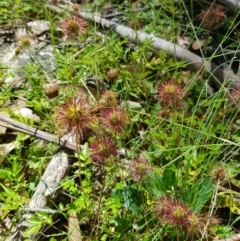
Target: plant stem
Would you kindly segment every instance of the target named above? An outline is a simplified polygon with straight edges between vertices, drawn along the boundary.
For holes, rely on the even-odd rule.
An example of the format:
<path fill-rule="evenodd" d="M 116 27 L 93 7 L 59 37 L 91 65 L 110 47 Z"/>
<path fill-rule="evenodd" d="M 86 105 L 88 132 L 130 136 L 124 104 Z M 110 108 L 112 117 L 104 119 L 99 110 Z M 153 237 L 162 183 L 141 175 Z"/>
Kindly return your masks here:
<path fill-rule="evenodd" d="M 101 203 L 104 191 L 105 183 L 105 178 L 106 178 L 104 174 L 103 181 L 103 187 L 100 194 L 99 201 L 96 214 L 94 217 L 94 220 L 93 221 L 91 230 L 90 235 L 90 240 L 92 240 L 92 237 L 94 229 L 95 226 L 99 216 L 100 206 L 101 208 Z"/>
<path fill-rule="evenodd" d="M 81 160 L 80 156 L 79 151 L 81 147 L 80 144 L 80 140 L 79 142 L 81 135 L 82 134 L 78 132 L 80 131 L 76 131 L 76 144 L 77 154 L 79 166 L 78 170 L 79 184 L 80 188 L 82 191 L 82 192 L 84 191 L 82 186 L 81 171 Z"/>

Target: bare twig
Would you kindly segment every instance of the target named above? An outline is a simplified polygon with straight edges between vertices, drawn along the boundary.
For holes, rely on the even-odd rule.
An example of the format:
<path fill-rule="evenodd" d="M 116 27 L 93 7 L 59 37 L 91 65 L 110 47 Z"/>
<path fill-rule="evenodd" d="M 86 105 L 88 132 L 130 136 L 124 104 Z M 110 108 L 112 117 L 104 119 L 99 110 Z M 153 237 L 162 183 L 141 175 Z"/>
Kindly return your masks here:
<path fill-rule="evenodd" d="M 211 209 L 209 214 L 209 218 L 206 223 L 202 234 L 202 238 L 203 240 L 205 235 L 206 235 L 208 227 L 210 223 L 210 219 L 213 215 L 213 212 L 216 205 L 217 195 L 217 189 L 216 187 L 215 191 L 214 195 L 213 195 L 211 203 L 212 205 L 211 204 Z M 219 185 L 219 179 L 217 185 L 218 187 Z"/>
<path fill-rule="evenodd" d="M 220 0 L 218 1 L 231 9 L 231 10 L 235 11 L 239 11 L 240 9 L 240 0 Z"/>
<path fill-rule="evenodd" d="M 79 220 L 76 212 L 74 212 L 69 215 L 68 226 L 68 241 L 82 241 L 83 239 L 79 225 Z"/>
<path fill-rule="evenodd" d="M 217 189 L 218 193 L 221 193 L 222 192 L 226 194 L 231 194 L 232 196 L 232 201 L 236 203 L 239 203 L 240 202 L 240 198 L 239 197 L 235 197 L 234 194 L 239 196 L 239 192 L 234 191 L 230 189 L 228 189 L 224 187 L 219 185 L 218 187 L 217 185 Z"/>
<path fill-rule="evenodd" d="M 170 56 L 179 60 L 183 60 L 187 63 L 189 68 L 195 71 L 200 70 L 204 66 L 205 72 L 209 74 L 216 86 L 220 87 L 224 84 L 233 87 L 240 87 L 240 77 L 235 75 L 229 68 L 229 70 L 223 69 L 214 63 L 210 62 L 187 50 L 177 45 L 160 38 L 154 36 L 141 31 L 136 31 L 130 28 L 112 21 L 110 21 L 90 13 L 81 12 L 79 13 L 83 18 L 89 19 L 97 23 L 99 23 L 104 27 L 111 28 L 115 30 L 121 37 L 126 38 L 126 37 L 133 42 L 142 42 L 149 38 L 152 42 L 152 47 L 157 50 L 163 50 L 167 51 Z"/>
<path fill-rule="evenodd" d="M 40 212 L 44 212 L 49 214 L 53 214 L 52 215 L 57 213 L 57 211 L 52 209 L 46 208 L 29 208 L 27 207 L 23 209 L 23 211 L 28 212 L 34 212 L 32 213 Z"/>
<path fill-rule="evenodd" d="M 224 5 L 230 9 L 234 12 L 238 12 L 240 9 L 240 0 L 218 0 L 220 3 Z M 201 0 L 199 1 L 205 4 L 210 5 L 211 5 L 217 2 L 216 0 L 214 1 L 205 0 Z"/>
<path fill-rule="evenodd" d="M 71 142 L 63 137 L 61 138 L 60 138 L 55 135 L 50 134 L 48 133 L 29 126 L 20 122 L 16 121 L 11 118 L 7 116 L 2 113 L 0 113 L 0 120 L 1 120 L 12 125 L 5 125 L 2 123 L 0 123 L 0 126 L 3 126 L 10 129 L 24 133 L 38 138 L 46 141 L 53 142 L 57 143 L 59 146 L 67 148 L 71 150 L 76 150 L 76 144 Z"/>
<path fill-rule="evenodd" d="M 67 174 L 70 167 L 69 159 L 67 154 L 63 152 L 60 152 L 53 157 L 49 163 L 38 185 L 30 202 L 25 211 L 28 209 L 33 210 L 42 210 L 47 207 L 51 205 L 53 201 L 57 196 L 57 192 L 60 187 L 60 182 Z M 32 218 L 33 214 L 28 213 L 23 215 L 22 215 L 17 225 L 14 229 L 11 235 L 7 240 L 10 241 L 18 241 L 23 239 L 23 233 L 30 225 L 27 219 Z M 35 237 L 39 234 L 34 234 Z"/>
<path fill-rule="evenodd" d="M 152 40 L 152 47 L 157 50 L 163 50 L 168 52 L 169 56 L 173 57 L 180 61 L 183 60 L 188 64 L 188 67 L 194 71 L 198 71 L 204 68 L 205 72 L 209 74 L 212 80 L 216 86 L 220 87 L 225 84 L 233 88 L 240 87 L 240 77 L 235 75 L 233 71 L 229 68 L 228 70 L 222 68 L 210 61 L 206 60 L 195 54 L 175 44 L 160 38 L 156 37 L 152 34 L 148 34 L 142 31 L 136 31 L 128 27 L 95 15 L 89 12 L 81 12 L 80 10 L 79 15 L 85 18 L 93 21 L 100 24 L 104 27 L 114 29 L 120 36 L 124 38 L 128 37 L 132 42 L 142 42 L 148 39 Z M 240 0 L 221 0 L 226 2 L 230 2 L 234 7 L 235 5 L 240 8 L 240 3 L 238 3 Z M 64 11 L 56 6 L 48 5 L 49 8 L 59 13 Z"/>

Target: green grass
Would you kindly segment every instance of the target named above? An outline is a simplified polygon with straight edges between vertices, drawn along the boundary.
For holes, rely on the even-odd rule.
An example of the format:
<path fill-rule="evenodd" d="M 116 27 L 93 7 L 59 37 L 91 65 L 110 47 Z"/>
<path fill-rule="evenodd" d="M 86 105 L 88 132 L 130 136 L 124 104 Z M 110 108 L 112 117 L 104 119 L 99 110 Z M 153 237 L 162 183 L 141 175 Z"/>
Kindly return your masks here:
<path fill-rule="evenodd" d="M 129 45 L 128 39 L 122 39 L 111 29 L 104 29 L 90 21 L 86 32 L 79 34 L 76 40 L 63 39 L 58 24 L 72 13 L 65 12 L 58 15 L 44 5 L 36 12 L 34 1 L 18 1 L 14 4 L 6 0 L 0 7 L 0 24 L 12 25 L 20 20 L 23 24 L 30 20 L 45 19 L 50 21 L 50 41 L 53 45 L 56 64 L 55 73 L 48 73 L 37 60 L 24 68 L 26 80 L 18 89 L 7 85 L 4 80 L 9 74 L 5 65 L 1 67 L 0 111 L 9 113 L 12 118 L 36 127 L 46 132 L 60 136 L 64 134 L 64 129 L 67 125 L 79 137 L 84 131 L 85 135 L 80 151 L 68 153 L 73 162 L 69 174 L 61 183 L 61 191 L 50 207 L 58 212 L 57 218 L 43 212 L 36 212 L 30 221 L 30 226 L 25 232 L 25 237 L 29 238 L 41 229 L 45 235 L 40 237 L 41 240 L 67 240 L 68 234 L 67 229 L 69 214 L 76 211 L 83 240 L 210 240 L 216 236 L 220 239 L 232 236 L 238 230 L 240 210 L 239 199 L 239 167 L 238 158 L 240 147 L 239 140 L 239 97 L 232 101 L 233 90 L 223 85 L 210 96 L 207 89 L 212 83 L 206 74 L 189 71 L 186 63 L 169 58 L 166 52 L 152 50 L 151 41 L 146 41 L 133 48 Z M 197 39 L 205 32 L 214 38 L 198 51 L 203 58 L 216 61 L 221 57 L 225 58 L 226 63 L 233 62 L 239 51 L 239 43 L 236 36 L 239 36 L 238 15 L 227 11 L 224 22 L 210 30 L 206 29 L 202 20 L 197 17 L 205 7 L 201 2 L 191 1 L 188 5 L 182 2 L 164 1 L 157 7 L 158 1 L 142 1 L 145 11 L 134 11 L 132 4 L 122 4 L 127 11 L 120 18 L 121 23 L 127 24 L 131 21 L 139 21 L 143 31 L 153 34 L 169 41 L 175 42 L 181 33 L 189 37 L 190 43 Z M 55 143 L 43 142 L 33 137 L 26 139 L 26 134 L 19 133 L 15 135 L 17 146 L 9 154 L 0 156 L 0 220 L 10 219 L 11 224 L 2 235 L 3 240 L 8 236 L 25 206 L 29 203 L 36 187 L 57 147 Z M 83 89 L 88 97 L 88 109 L 96 127 L 86 132 L 81 125 L 79 130 L 70 121 L 69 114 L 77 115 L 81 112 L 75 112 L 82 102 L 75 106 L 73 112 L 68 112 L 72 107 L 66 100 L 79 97 L 77 93 L 82 93 Z M 102 104 L 102 93 L 98 87 L 103 83 L 106 89 L 118 94 L 117 106 L 126 112 L 129 120 L 124 123 L 124 113 L 118 120 L 123 131 L 114 131 L 107 121 L 104 111 L 112 109 Z M 10 99 L 14 105 L 19 96 L 41 119 L 39 123 L 16 115 L 3 105 Z M 126 154 L 110 155 L 106 150 L 109 146 L 104 141 L 100 148 L 105 156 L 101 163 L 94 159 L 94 145 L 107 137 Z M 49 100 L 44 92 L 43 85 L 54 80 L 59 80 L 59 95 L 53 100 Z M 185 213 L 185 218 L 194 215 L 197 223 L 187 223 L 187 228 L 182 224 L 186 219 L 174 215 L 175 205 L 179 205 Z M 170 95 L 170 103 L 164 88 L 172 79 L 173 87 L 184 94 L 175 93 Z M 93 11 L 104 12 L 104 3 L 99 1 L 91 4 L 85 4 Z M 108 72 L 111 68 L 119 71 L 115 80 L 108 81 Z M 93 76 L 101 80 L 94 88 L 85 80 Z M 0 144 L 9 143 L 9 134 L 0 135 Z M 65 115 L 65 123 L 60 123 L 59 108 Z M 232 56 L 229 61 L 223 49 L 231 49 Z M 218 192 L 218 185 L 225 188 Z M 136 181 L 136 169 L 140 172 Z M 221 221 L 217 222 L 213 217 L 218 217 Z M 163 215 L 157 214 L 160 208 Z M 81 119 L 81 124 L 88 124 Z M 164 203 L 164 196 L 169 204 Z M 110 154 L 115 152 L 111 149 Z"/>

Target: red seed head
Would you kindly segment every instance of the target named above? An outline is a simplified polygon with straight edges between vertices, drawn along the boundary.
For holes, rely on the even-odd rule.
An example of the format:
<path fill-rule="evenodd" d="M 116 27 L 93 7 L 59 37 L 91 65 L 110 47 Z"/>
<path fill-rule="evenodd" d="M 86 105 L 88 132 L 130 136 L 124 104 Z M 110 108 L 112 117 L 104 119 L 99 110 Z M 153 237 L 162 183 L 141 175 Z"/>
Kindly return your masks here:
<path fill-rule="evenodd" d="M 181 107 L 183 103 L 184 94 L 184 90 L 182 86 L 182 85 L 179 84 L 174 82 L 175 81 L 171 80 L 159 85 L 158 90 L 158 94 L 157 96 L 159 100 L 159 102 L 168 107 Z"/>
<path fill-rule="evenodd" d="M 101 107 L 102 108 L 117 107 L 118 103 L 118 99 L 117 101 L 118 96 L 117 93 L 111 90 L 108 90 L 106 91 L 102 94 L 100 98 L 99 103 Z"/>
<path fill-rule="evenodd" d="M 129 121 L 128 118 L 127 114 L 125 110 L 119 107 L 120 108 L 114 108 L 104 109 L 103 112 L 103 117 L 102 121 L 103 123 L 110 132 L 117 133 L 122 133 L 126 127 Z"/>
<path fill-rule="evenodd" d="M 224 22 L 225 18 L 226 18 L 225 14 L 225 10 L 219 5 L 214 4 L 208 9 L 202 10 L 202 11 L 198 17 L 203 23 L 206 28 L 211 30 L 212 29 L 218 24 Z"/>
<path fill-rule="evenodd" d="M 92 156 L 93 161 L 100 165 L 101 165 L 105 162 L 111 158 L 116 158 L 117 154 L 117 149 L 116 144 L 112 139 L 107 137 L 103 137 L 98 140 L 95 141 L 90 144 L 90 148 L 92 149 L 92 153 L 91 158 Z"/>
<path fill-rule="evenodd" d="M 137 158 L 139 159 L 133 160 L 130 164 L 130 170 L 132 178 L 135 182 L 138 182 L 151 172 L 152 170 L 151 166 L 142 158 Z"/>
<path fill-rule="evenodd" d="M 158 199 L 155 203 L 154 207 L 155 209 L 156 215 L 160 218 L 166 223 L 173 225 L 178 228 L 186 229 L 187 226 L 188 228 L 189 223 L 188 219 L 189 215 L 192 215 L 192 211 L 187 207 L 187 205 L 174 198 L 172 198 L 168 196 L 164 197 L 162 197 Z"/>
<path fill-rule="evenodd" d="M 60 27 L 61 27 L 64 34 L 66 36 L 71 39 L 76 39 L 81 32 L 86 32 L 87 28 L 87 23 L 85 19 L 78 17 L 75 16 L 68 18 L 63 21 L 60 23 Z"/>
<path fill-rule="evenodd" d="M 82 139 L 85 130 L 93 128 L 93 126 L 95 119 L 91 112 L 90 106 L 86 100 L 73 98 L 68 100 L 63 104 L 59 107 L 56 110 L 55 122 L 57 127 L 61 130 L 65 130 L 65 132 L 69 132 L 73 131 L 77 133 Z"/>

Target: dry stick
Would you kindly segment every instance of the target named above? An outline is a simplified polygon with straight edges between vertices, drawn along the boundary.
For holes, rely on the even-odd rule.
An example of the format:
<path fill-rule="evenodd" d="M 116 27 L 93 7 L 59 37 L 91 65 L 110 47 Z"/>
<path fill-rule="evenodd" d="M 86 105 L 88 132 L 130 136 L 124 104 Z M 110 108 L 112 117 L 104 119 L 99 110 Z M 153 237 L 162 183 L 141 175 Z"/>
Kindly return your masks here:
<path fill-rule="evenodd" d="M 230 189 L 228 189 L 224 187 L 219 185 L 217 188 L 218 193 L 219 192 L 223 192 L 227 193 L 232 194 L 233 197 L 234 194 L 239 195 L 239 192 L 234 191 Z M 240 198 L 232 197 L 232 201 L 235 203 L 240 202 Z"/>
<path fill-rule="evenodd" d="M 85 18 L 101 24 L 103 27 L 112 28 L 118 33 L 121 37 L 126 38 L 126 37 L 133 42 L 142 42 L 148 39 L 152 40 L 152 47 L 157 50 L 164 50 L 168 52 L 169 56 L 175 58 L 179 61 L 185 61 L 190 69 L 194 71 L 198 71 L 203 68 L 210 76 L 216 86 L 220 87 L 224 84 L 228 84 L 228 86 L 235 88 L 240 86 L 240 77 L 235 75 L 231 70 L 226 70 L 221 68 L 214 63 L 210 62 L 187 50 L 177 45 L 160 38 L 154 36 L 146 33 L 142 31 L 136 31 L 130 28 L 123 25 L 118 24 L 115 22 L 107 20 L 98 16 L 96 16 L 90 13 L 79 12 L 80 15 Z"/>
<path fill-rule="evenodd" d="M 204 69 L 210 76 L 216 86 L 221 87 L 222 85 L 227 83 L 230 87 L 237 88 L 235 87 L 240 87 L 240 77 L 235 75 L 229 68 L 229 70 L 223 69 L 214 63 L 210 62 L 191 52 L 177 45 L 160 38 L 156 37 L 151 34 L 148 34 L 142 31 L 136 31 L 130 28 L 112 21 L 102 18 L 91 13 L 83 12 L 80 11 L 78 14 L 84 18 L 89 19 L 97 23 L 99 23 L 104 27 L 111 28 L 115 30 L 120 36 L 124 38 L 128 37 L 132 42 L 142 42 L 148 39 L 152 39 L 152 47 L 156 50 L 163 50 L 168 52 L 169 56 L 173 57 L 180 61 L 182 60 L 186 62 L 189 68 L 194 71 L 198 71 Z M 51 5 L 47 5 L 49 8 L 58 13 L 64 12 L 63 10 L 55 6 Z M 227 2 L 231 2 L 235 6 L 240 7 L 234 0 L 221 0 Z M 236 0 L 239 2 L 240 0 Z"/>
<path fill-rule="evenodd" d="M 220 3 L 224 5 L 230 9 L 234 12 L 238 12 L 240 9 L 240 0 L 218 0 Z M 213 4 L 216 2 L 214 1 L 205 0 L 201 0 L 199 1 L 207 4 Z"/>
<path fill-rule="evenodd" d="M 49 206 L 49 200 L 54 200 L 57 196 L 55 192 L 60 186 L 60 181 L 66 176 L 70 166 L 68 156 L 65 152 L 61 152 L 56 154 L 49 163 L 40 181 L 37 186 L 33 196 L 25 211 L 32 210 L 43 210 Z M 76 150 L 76 145 L 62 138 L 61 139 L 54 135 L 52 135 L 14 120 L 0 112 L 0 120 L 8 123 L 12 125 L 12 126 L 2 123 L 0 125 L 13 130 L 22 132 L 35 137 L 48 141 L 53 142 L 57 142 L 60 146 L 65 147 L 71 150 Z M 18 224 L 14 227 L 10 237 L 7 238 L 7 241 L 17 241 L 22 240 L 22 236 L 24 231 L 29 227 L 28 219 L 34 215 L 27 213 L 22 215 L 18 221 Z M 40 231 L 34 235 L 34 237 L 38 235 Z M 45 209 L 47 213 L 50 209 Z"/>
<path fill-rule="evenodd" d="M 208 227 L 210 223 L 210 218 L 212 217 L 214 209 L 216 205 L 217 195 L 217 187 L 215 190 L 215 193 L 213 197 L 211 202 L 212 202 L 211 208 L 209 216 L 209 218 L 206 223 L 204 229 L 202 233 L 202 240 L 203 240 L 205 235 L 206 235 Z M 220 183 L 219 179 L 217 182 L 217 186 L 219 186 L 219 181 Z"/>
<path fill-rule="evenodd" d="M 240 9 L 240 0 L 219 0 L 219 2 L 225 5 L 231 9 L 231 10 L 235 11 L 239 11 Z"/>
<path fill-rule="evenodd" d="M 45 210 L 49 214 L 49 205 L 48 200 L 54 200 L 57 196 L 55 192 L 60 186 L 60 181 L 66 176 L 70 166 L 67 154 L 63 152 L 60 152 L 52 158 L 47 167 L 40 181 L 37 186 L 33 196 L 25 211 L 32 210 Z M 4 114 L 0 113 L 0 120 L 12 124 L 10 125 L 0 123 L 0 125 L 13 130 L 22 132 L 27 134 L 47 141 L 54 142 L 58 143 L 60 146 L 65 147 L 71 150 L 76 150 L 76 145 L 62 138 L 61 139 L 54 135 L 52 135 L 14 120 Z M 33 214 L 27 213 L 22 215 L 18 221 L 18 223 L 13 229 L 11 233 L 10 237 L 7 238 L 7 241 L 18 241 L 22 239 L 22 234 L 29 226 L 28 218 L 32 218 Z M 40 231 L 34 235 L 34 237 L 38 235 Z"/>
<path fill-rule="evenodd" d="M 37 186 L 33 196 L 25 211 L 29 209 L 31 210 L 48 208 L 48 201 L 51 200 L 53 201 L 56 197 L 55 191 L 60 188 L 60 182 L 66 175 L 70 167 L 67 153 L 61 152 L 56 154 L 49 163 L 40 181 Z M 14 120 L 0 112 L 0 120 L 8 123 L 12 125 L 0 123 L 4 127 L 25 133 L 32 136 L 48 141 L 58 143 L 60 146 L 65 147 L 71 150 L 76 150 L 76 145 L 68 141 L 63 138 L 58 138 L 57 136 L 49 134 L 27 125 Z M 18 224 L 14 228 L 10 237 L 6 240 L 11 241 L 18 241 L 22 239 L 22 233 L 29 227 L 29 223 L 27 220 L 33 216 L 33 214 L 25 213 L 27 214 L 22 215 L 18 221 Z M 39 232 L 34 235 L 38 235 L 40 231 Z M 49 208 L 45 211 L 48 212 Z"/>
<path fill-rule="evenodd" d="M 57 196 L 56 192 L 60 186 L 60 182 L 67 174 L 70 168 L 70 164 L 69 159 L 67 153 L 61 152 L 54 156 L 49 163 L 40 181 L 37 186 L 33 196 L 26 210 L 29 209 L 42 209 L 47 208 L 53 201 Z M 13 231 L 11 235 L 6 241 L 17 241 L 22 240 L 23 233 L 30 225 L 28 221 L 34 214 L 26 213 L 21 216 L 19 221 Z M 35 234 L 33 238 L 38 235 L 40 231 Z"/>
<path fill-rule="evenodd" d="M 0 120 L 1 120 L 10 124 L 12 125 L 5 125 L 1 123 L 0 122 L 0 126 L 3 126 L 10 129 L 22 132 L 23 133 L 33 136 L 46 141 L 53 142 L 57 143 L 59 146 L 67 148 L 71 150 L 76 150 L 76 145 L 73 143 L 63 138 L 59 138 L 55 135 L 50 134 L 48 133 L 29 126 L 20 122 L 16 121 L 9 117 L 1 113 L 0 114 Z"/>

